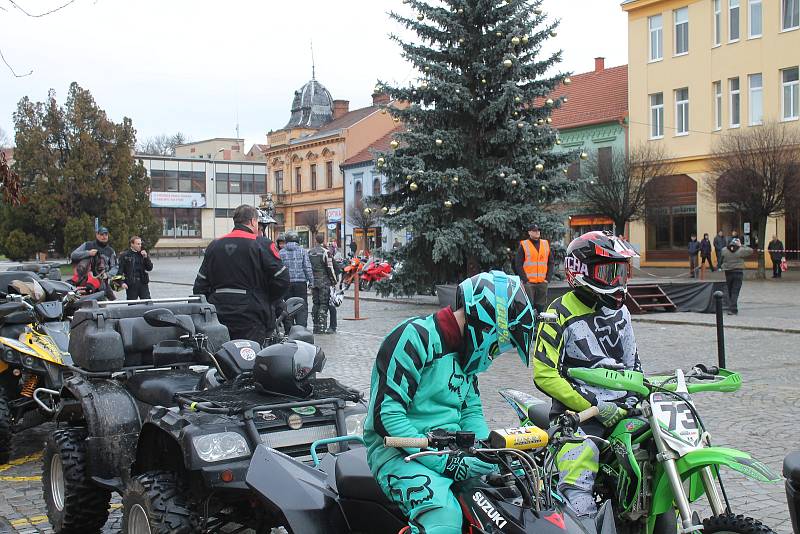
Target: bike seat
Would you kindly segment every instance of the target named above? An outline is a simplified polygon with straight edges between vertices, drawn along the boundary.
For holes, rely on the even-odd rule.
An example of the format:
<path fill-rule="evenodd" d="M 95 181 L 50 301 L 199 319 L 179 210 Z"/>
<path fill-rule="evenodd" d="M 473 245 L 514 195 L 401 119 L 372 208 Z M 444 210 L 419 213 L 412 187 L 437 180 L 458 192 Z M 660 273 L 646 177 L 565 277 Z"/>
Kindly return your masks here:
<path fill-rule="evenodd" d="M 389 509 L 397 509 L 397 506 L 388 499 L 376 481 L 371 472 L 366 457 L 366 448 L 361 447 L 351 449 L 338 455 L 335 467 L 335 478 L 340 497 L 375 502 Z"/>
<path fill-rule="evenodd" d="M 161 406 L 168 407 L 175 406 L 174 395 L 179 392 L 197 390 L 200 380 L 201 374 L 188 370 L 170 370 L 166 371 L 142 372 L 136 373 L 127 380 L 126 387 L 135 398 L 141 402 L 153 406 Z"/>
<path fill-rule="evenodd" d="M 533 404 L 528 406 L 528 417 L 533 424 L 542 429 L 548 429 L 550 425 L 550 420 L 551 402 L 548 400 Z"/>
<path fill-rule="evenodd" d="M 800 451 L 794 451 L 786 456 L 783 463 L 783 476 L 794 484 L 796 485 L 800 485 Z"/>

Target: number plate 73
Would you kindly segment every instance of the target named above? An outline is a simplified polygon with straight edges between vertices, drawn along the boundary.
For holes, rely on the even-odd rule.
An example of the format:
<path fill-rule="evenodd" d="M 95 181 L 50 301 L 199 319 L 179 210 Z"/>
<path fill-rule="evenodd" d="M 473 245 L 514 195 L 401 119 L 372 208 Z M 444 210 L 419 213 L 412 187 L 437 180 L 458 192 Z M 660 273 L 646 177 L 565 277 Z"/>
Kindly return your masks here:
<path fill-rule="evenodd" d="M 662 424 L 662 430 L 666 430 L 674 437 L 690 445 L 696 445 L 699 441 L 701 433 L 697 420 L 691 410 L 690 405 L 691 401 L 680 400 L 672 396 L 659 393 L 655 393 L 651 395 L 651 405 L 654 416 Z"/>

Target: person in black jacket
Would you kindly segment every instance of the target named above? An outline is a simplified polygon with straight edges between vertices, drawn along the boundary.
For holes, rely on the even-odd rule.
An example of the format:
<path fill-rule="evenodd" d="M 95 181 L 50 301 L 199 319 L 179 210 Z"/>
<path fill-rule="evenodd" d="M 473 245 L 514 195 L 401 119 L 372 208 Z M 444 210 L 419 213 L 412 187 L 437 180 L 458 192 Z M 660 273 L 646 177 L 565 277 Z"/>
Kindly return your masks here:
<path fill-rule="evenodd" d="M 688 251 L 690 262 L 690 277 L 695 279 L 698 265 L 698 254 L 700 251 L 700 244 L 697 240 L 696 234 L 692 234 L 688 246 Z"/>
<path fill-rule="evenodd" d="M 119 255 L 118 259 L 119 273 L 125 276 L 122 286 L 126 291 L 126 300 L 151 299 L 149 288 L 149 271 L 152 271 L 153 265 L 146 250 L 142 249 L 142 239 L 138 236 L 133 236 L 129 241 L 130 248 Z"/>
<path fill-rule="evenodd" d="M 271 304 L 274 300 L 284 297 L 289 284 L 289 275 L 281 260 L 276 246 L 270 242 L 267 247 L 264 242 L 258 240 L 258 210 L 251 205 L 240 205 L 234 212 L 233 220 L 235 225 L 232 232 L 211 242 L 207 248 L 193 288 L 193 293 L 207 296 L 209 302 L 216 306 L 219 319 L 229 330 L 231 339 L 247 339 L 263 344 L 275 329 L 275 319 Z"/>
<path fill-rule="evenodd" d="M 724 235 L 722 230 L 719 230 L 713 241 L 713 246 L 715 250 L 717 261 L 717 270 L 721 270 L 723 250 L 727 247 L 727 241 Z"/>
<path fill-rule="evenodd" d="M 707 261 L 710 269 L 713 273 L 715 269 L 712 259 L 711 253 L 712 245 L 709 239 L 709 235 L 705 233 L 700 243 L 700 267 L 702 268 Z"/>
<path fill-rule="evenodd" d="M 784 245 L 777 235 L 773 235 L 773 239 L 769 242 L 768 247 L 773 266 L 773 278 L 781 278 L 782 271 L 780 266 L 784 256 Z"/>

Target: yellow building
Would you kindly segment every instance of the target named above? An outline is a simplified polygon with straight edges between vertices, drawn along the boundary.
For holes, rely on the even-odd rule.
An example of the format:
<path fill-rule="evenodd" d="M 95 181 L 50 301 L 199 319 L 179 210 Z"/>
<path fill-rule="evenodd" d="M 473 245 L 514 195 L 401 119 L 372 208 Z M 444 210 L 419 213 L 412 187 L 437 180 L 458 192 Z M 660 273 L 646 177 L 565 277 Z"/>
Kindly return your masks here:
<path fill-rule="evenodd" d="M 675 175 L 658 179 L 659 205 L 648 206 L 648 220 L 631 225 L 630 239 L 642 249 L 643 265 L 686 265 L 686 245 L 692 232 L 714 234 L 720 228 L 727 236 L 733 228 L 746 234 L 750 222 L 718 205 L 707 187 L 710 168 L 709 158 L 718 137 L 735 129 L 756 128 L 765 121 L 784 121 L 799 126 L 800 0 L 626 0 L 621 7 L 628 13 L 630 144 L 656 143 L 663 147 L 675 164 Z M 795 212 L 768 223 L 767 239 L 776 232 L 790 250 L 800 248 L 799 215 Z"/>
<path fill-rule="evenodd" d="M 348 100 L 333 100 L 327 89 L 314 78 L 295 93 L 290 119 L 286 126 L 268 134 L 267 146 L 262 150 L 268 166 L 267 191 L 272 192 L 276 207 L 277 231 L 294 230 L 298 232 L 302 243 L 307 245 L 312 239 L 310 228 L 315 227 L 326 232 L 327 241 L 336 241 L 339 246 L 343 245 L 344 186 L 342 172 L 339 165 L 397 127 L 391 116 L 380 107 L 389 103 L 388 95 L 373 94 L 373 105 L 350 111 Z"/>

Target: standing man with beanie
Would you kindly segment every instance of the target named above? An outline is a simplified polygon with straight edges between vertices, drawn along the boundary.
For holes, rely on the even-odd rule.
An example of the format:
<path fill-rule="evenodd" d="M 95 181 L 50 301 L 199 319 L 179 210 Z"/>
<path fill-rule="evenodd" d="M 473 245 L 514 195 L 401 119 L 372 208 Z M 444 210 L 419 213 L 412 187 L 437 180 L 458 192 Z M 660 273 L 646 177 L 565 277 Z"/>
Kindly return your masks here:
<path fill-rule="evenodd" d="M 327 249 L 323 245 L 324 235 L 320 233 L 315 236 L 316 246 L 309 251 L 308 255 L 313 273 L 312 300 L 313 304 L 312 311 L 312 317 L 314 322 L 313 333 L 318 334 L 327 334 L 332 332 L 328 329 L 328 310 L 330 298 L 330 289 L 336 282 L 336 277 L 331 256 Z"/>
<path fill-rule="evenodd" d="M 96 230 L 96 240 L 85 242 L 71 253 L 70 258 L 74 266 L 83 261 L 88 261 L 92 275 L 102 281 L 102 288 L 105 293 L 108 300 L 116 300 L 116 296 L 110 286 L 109 282 L 109 278 L 115 276 L 118 271 L 117 256 L 115 251 L 111 246 L 109 242 L 109 231 L 107 227 L 101 226 Z M 73 281 L 77 282 L 77 275 L 73 275 Z"/>
<path fill-rule="evenodd" d="M 716 255 L 717 267 L 716 265 L 717 271 L 721 269 L 723 251 L 727 245 L 727 241 L 724 235 L 722 230 L 719 230 L 713 241 L 713 245 L 715 250 Z"/>
<path fill-rule="evenodd" d="M 777 235 L 773 235 L 773 239 L 768 243 L 768 249 L 773 266 L 773 278 L 781 278 L 782 271 L 781 270 L 781 264 L 784 257 L 784 245 Z"/>
<path fill-rule="evenodd" d="M 750 247 L 742 246 L 738 238 L 733 238 L 726 249 L 723 250 L 723 260 L 727 289 L 728 293 L 729 315 L 738 315 L 738 298 L 742 286 L 745 266 L 745 258 L 751 255 L 753 251 Z"/>
<path fill-rule="evenodd" d="M 275 331 L 275 320 L 271 304 L 275 300 L 283 297 L 289 285 L 289 275 L 281 260 L 276 246 L 270 242 L 268 247 L 258 239 L 258 211 L 254 206 L 244 204 L 236 208 L 233 215 L 234 229 L 228 234 L 211 242 L 207 248 L 193 287 L 193 294 L 205 295 L 210 303 L 215 304 L 220 322 L 228 328 L 231 339 L 247 339 L 262 344 Z"/>
<path fill-rule="evenodd" d="M 151 299 L 149 288 L 149 276 L 148 272 L 153 270 L 153 265 L 151 260 L 148 255 L 147 251 L 142 248 L 142 239 L 138 236 L 133 236 L 129 241 L 130 248 L 119 255 L 119 273 L 125 277 L 121 287 L 126 290 L 126 300 Z"/>
<path fill-rule="evenodd" d="M 528 228 L 529 239 L 520 242 L 515 261 L 515 272 L 525 283 L 525 291 L 530 301 L 534 306 L 537 313 L 543 312 L 547 306 L 547 298 L 548 284 L 554 272 L 554 258 L 552 250 L 548 241 L 541 238 L 541 232 L 538 224 L 531 224 Z"/>
<path fill-rule="evenodd" d="M 697 240 L 697 236 L 693 233 L 690 240 L 688 244 L 689 266 L 689 274 L 691 278 L 695 278 L 698 266 L 698 254 L 700 253 L 701 245 Z"/>
<path fill-rule="evenodd" d="M 303 247 L 299 245 L 299 237 L 296 232 L 290 231 L 285 234 L 286 245 L 280 249 L 280 256 L 289 273 L 290 281 L 287 297 L 297 297 L 302 299 L 304 303 L 304 307 L 295 317 L 295 323 L 303 327 L 307 327 L 308 321 L 308 287 L 314 284 L 314 279 L 307 251 Z"/>

